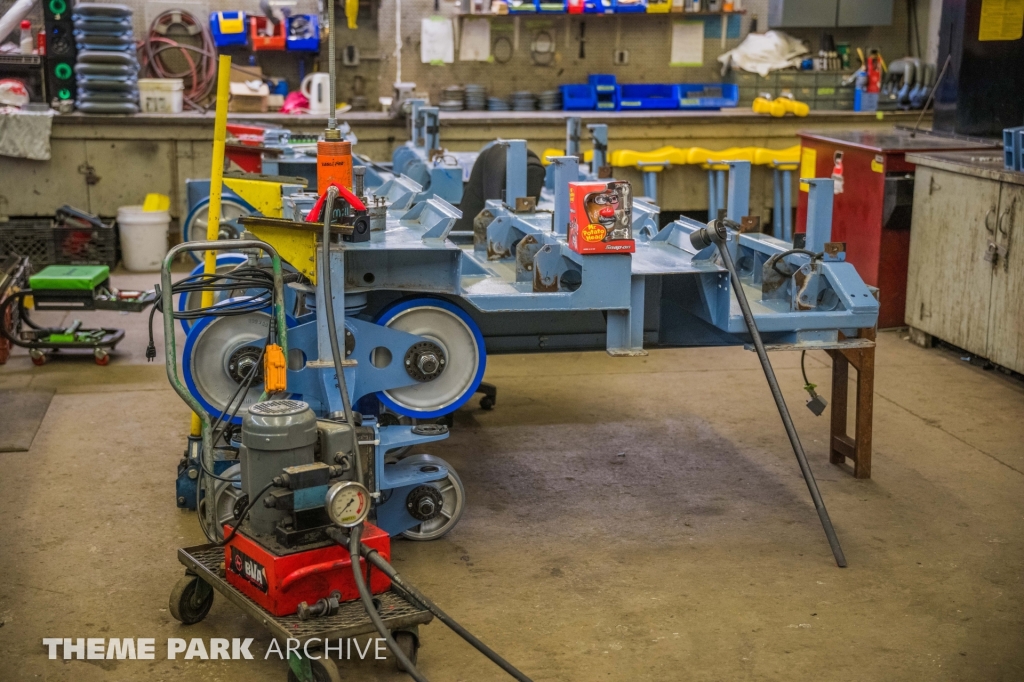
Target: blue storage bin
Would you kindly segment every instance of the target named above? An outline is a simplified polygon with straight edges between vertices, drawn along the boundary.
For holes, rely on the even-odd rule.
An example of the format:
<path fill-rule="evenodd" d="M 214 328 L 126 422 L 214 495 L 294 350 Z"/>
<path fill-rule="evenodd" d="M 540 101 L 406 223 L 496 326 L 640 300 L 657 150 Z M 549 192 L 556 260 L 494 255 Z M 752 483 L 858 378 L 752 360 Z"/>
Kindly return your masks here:
<path fill-rule="evenodd" d="M 721 83 L 713 83 L 693 84 L 688 83 L 678 85 L 679 91 L 679 109 L 716 109 L 736 107 L 739 101 L 739 88 L 737 84 Z"/>
<path fill-rule="evenodd" d="M 286 41 L 286 51 L 309 51 L 314 52 L 319 50 L 319 27 L 318 16 L 314 14 L 306 14 L 288 17 L 288 29 Z M 304 21 L 306 29 L 298 35 L 292 35 L 302 27 Z"/>
<path fill-rule="evenodd" d="M 567 0 L 537 0 L 537 5 L 540 13 L 546 13 L 563 14 L 567 13 Z"/>
<path fill-rule="evenodd" d="M 510 14 L 529 13 L 537 13 L 539 9 L 538 4 L 538 0 L 506 0 Z"/>
<path fill-rule="evenodd" d="M 595 103 L 595 108 L 599 110 L 614 110 L 618 109 L 619 96 L 619 87 L 615 76 L 610 74 L 591 74 L 588 78 L 588 84 L 594 89 Z"/>
<path fill-rule="evenodd" d="M 563 106 L 563 110 L 570 111 L 594 110 L 597 106 L 597 99 L 595 91 L 591 85 L 583 84 L 570 84 L 559 86 L 562 92 Z"/>
<path fill-rule="evenodd" d="M 593 13 L 610 14 L 614 12 L 614 0 L 584 0 L 584 13 Z"/>
<path fill-rule="evenodd" d="M 619 110 L 671 110 L 678 109 L 680 104 L 679 86 L 666 84 L 623 84 L 618 87 Z"/>
<path fill-rule="evenodd" d="M 225 11 L 210 13 L 210 25 L 211 33 L 215 43 L 218 47 L 245 46 L 248 38 L 246 13 L 241 11 Z"/>
<path fill-rule="evenodd" d="M 1005 168 L 1009 170 L 1020 171 L 1024 170 L 1024 158 L 1021 157 L 1024 152 L 1024 127 L 1015 127 L 1003 129 L 1004 155 L 1004 162 Z"/>
<path fill-rule="evenodd" d="M 647 9 L 647 0 L 614 0 L 614 11 L 616 14 L 623 13 L 646 13 Z"/>

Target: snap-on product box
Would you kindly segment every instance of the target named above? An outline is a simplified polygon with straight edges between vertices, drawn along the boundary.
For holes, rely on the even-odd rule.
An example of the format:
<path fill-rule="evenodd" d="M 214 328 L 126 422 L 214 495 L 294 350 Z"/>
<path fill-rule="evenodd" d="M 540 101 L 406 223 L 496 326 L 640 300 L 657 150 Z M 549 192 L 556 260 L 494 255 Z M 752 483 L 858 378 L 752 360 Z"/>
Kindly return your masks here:
<path fill-rule="evenodd" d="M 569 198 L 570 208 L 568 238 L 569 247 L 575 252 L 583 254 L 633 253 L 635 249 L 631 226 L 632 194 L 630 183 L 619 181 L 606 182 L 569 182 Z"/>

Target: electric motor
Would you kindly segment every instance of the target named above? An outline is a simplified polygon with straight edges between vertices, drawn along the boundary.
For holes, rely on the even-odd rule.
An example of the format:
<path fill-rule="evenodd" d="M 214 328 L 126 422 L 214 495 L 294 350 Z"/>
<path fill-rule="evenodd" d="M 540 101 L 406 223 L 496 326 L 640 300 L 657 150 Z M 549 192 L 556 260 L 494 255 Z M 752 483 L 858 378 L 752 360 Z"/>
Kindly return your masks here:
<path fill-rule="evenodd" d="M 312 464 L 315 460 L 315 446 L 318 440 L 317 419 L 307 403 L 295 400 L 271 400 L 251 405 L 243 418 L 240 453 L 241 474 L 243 491 L 250 499 L 265 487 L 287 467 Z M 257 503 L 252 508 L 247 520 L 253 532 L 262 535 L 272 535 L 278 522 L 288 517 L 290 513 Z"/>

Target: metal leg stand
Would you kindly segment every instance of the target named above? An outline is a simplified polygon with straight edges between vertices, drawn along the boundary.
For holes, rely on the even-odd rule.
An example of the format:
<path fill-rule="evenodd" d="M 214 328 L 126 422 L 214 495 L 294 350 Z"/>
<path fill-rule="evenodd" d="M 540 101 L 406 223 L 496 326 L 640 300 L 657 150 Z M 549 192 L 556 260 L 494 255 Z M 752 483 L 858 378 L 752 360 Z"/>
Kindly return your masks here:
<path fill-rule="evenodd" d="M 875 347 L 827 350 L 833 361 L 830 442 L 830 462 L 840 466 L 848 459 L 852 460 L 854 477 L 861 479 L 871 478 L 871 468 L 873 416 L 873 395 Z M 857 370 L 855 417 L 855 434 L 852 438 L 847 432 L 849 371 L 850 364 Z M 875 339 L 875 329 L 861 330 L 859 338 Z"/>

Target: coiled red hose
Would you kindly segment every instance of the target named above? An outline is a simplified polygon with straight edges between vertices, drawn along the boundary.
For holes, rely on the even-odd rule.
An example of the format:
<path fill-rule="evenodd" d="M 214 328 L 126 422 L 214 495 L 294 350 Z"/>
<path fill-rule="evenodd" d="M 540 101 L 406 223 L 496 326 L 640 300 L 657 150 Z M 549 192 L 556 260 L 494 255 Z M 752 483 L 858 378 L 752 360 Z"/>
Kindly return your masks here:
<path fill-rule="evenodd" d="M 190 108 L 204 111 L 216 84 L 217 62 L 217 49 L 207 25 L 188 12 L 181 10 L 167 10 L 158 15 L 151 24 L 145 39 L 138 43 L 137 48 L 142 67 L 149 76 L 161 78 L 181 78 L 184 82 L 184 101 Z M 168 35 L 168 27 L 178 23 L 189 29 L 189 34 L 198 36 L 199 45 L 178 41 Z M 168 67 L 164 54 L 168 52 L 181 55 L 188 67 L 181 71 L 175 71 Z"/>

